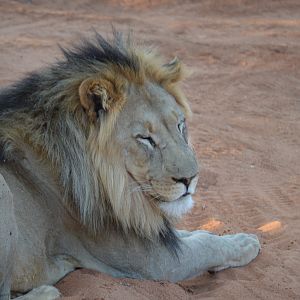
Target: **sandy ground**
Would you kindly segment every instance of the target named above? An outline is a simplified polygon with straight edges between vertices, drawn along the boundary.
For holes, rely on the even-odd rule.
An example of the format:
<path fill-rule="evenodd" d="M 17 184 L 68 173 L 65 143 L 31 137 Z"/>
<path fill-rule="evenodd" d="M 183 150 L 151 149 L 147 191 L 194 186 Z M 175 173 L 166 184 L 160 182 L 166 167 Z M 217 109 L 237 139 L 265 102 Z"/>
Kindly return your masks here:
<path fill-rule="evenodd" d="M 170 59 L 177 54 L 195 73 L 185 84 L 185 90 L 192 104 L 194 115 L 189 127 L 202 169 L 200 186 L 197 193 L 195 209 L 177 227 L 191 229 L 205 228 L 220 234 L 244 231 L 258 234 L 262 244 L 262 252 L 254 262 L 245 268 L 227 270 L 214 275 L 207 275 L 177 284 L 114 278 L 86 270 L 75 271 L 57 285 L 66 299 L 273 299 L 300 299 L 300 89 L 300 1 L 246 1 L 241 0 L 215 1 L 148 1 L 144 0 L 104 1 L 89 0 L 59 1 L 18 1 L 0 0 L 0 85 L 3 86 L 22 76 L 25 72 L 33 70 L 53 61 L 60 56 L 57 44 L 67 46 L 76 41 L 83 35 L 92 35 L 92 26 L 101 33 L 110 33 L 112 23 L 120 30 L 133 29 L 137 37 L 155 45 Z"/>

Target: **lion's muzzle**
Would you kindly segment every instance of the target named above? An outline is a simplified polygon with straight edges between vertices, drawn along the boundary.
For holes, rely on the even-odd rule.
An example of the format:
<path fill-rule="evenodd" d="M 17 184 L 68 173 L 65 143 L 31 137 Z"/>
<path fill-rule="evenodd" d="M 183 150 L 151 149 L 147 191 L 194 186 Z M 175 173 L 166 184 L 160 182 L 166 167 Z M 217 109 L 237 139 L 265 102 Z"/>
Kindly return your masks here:
<path fill-rule="evenodd" d="M 195 175 L 188 180 L 187 178 L 181 179 L 176 179 L 172 178 L 172 181 L 164 180 L 153 180 L 152 179 L 151 184 L 155 192 L 156 193 L 160 196 L 163 201 L 169 201 L 167 202 L 178 200 L 183 196 L 192 195 L 196 192 L 195 191 L 197 185 L 198 179 L 198 175 Z"/>

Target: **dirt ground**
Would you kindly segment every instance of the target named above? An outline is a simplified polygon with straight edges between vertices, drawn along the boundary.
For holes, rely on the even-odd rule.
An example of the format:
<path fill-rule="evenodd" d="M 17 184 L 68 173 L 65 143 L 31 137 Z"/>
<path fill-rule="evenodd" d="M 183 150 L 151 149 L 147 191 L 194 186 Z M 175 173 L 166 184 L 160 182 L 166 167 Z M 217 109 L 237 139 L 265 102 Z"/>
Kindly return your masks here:
<path fill-rule="evenodd" d="M 27 72 L 52 62 L 61 55 L 57 45 L 68 46 L 83 36 L 91 36 L 94 28 L 102 34 L 109 35 L 112 23 L 118 30 L 132 29 L 137 37 L 159 47 L 168 60 L 177 54 L 194 72 L 184 86 L 194 112 L 193 120 L 188 124 L 202 170 L 195 208 L 177 227 L 192 230 L 202 228 L 219 233 L 251 232 L 259 235 L 262 245 L 262 251 L 258 258 L 247 267 L 228 270 L 212 275 L 207 274 L 189 281 L 173 284 L 165 282 L 142 281 L 127 279 L 118 279 L 86 270 L 75 271 L 57 284 L 65 299 L 237 299 L 300 299 L 300 38 L 300 2 L 296 0 L 274 1 L 244 0 L 208 1 L 127 0 L 119 1 L 75 0 L 71 1 L 22 1 L 0 0 L 0 86 L 7 85 Z"/>

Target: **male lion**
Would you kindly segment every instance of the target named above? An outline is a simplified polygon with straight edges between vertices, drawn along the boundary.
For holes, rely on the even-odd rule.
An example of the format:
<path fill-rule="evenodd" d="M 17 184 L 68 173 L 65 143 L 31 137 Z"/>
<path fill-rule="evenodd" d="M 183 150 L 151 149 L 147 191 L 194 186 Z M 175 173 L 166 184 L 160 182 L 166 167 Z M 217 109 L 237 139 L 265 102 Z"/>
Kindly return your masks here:
<path fill-rule="evenodd" d="M 87 42 L 71 50 L 63 50 L 65 58 L 40 72 L 35 72 L 1 92 L 0 103 L 0 246 L 0 299 L 10 299 L 10 291 L 18 293 L 30 292 L 17 299 L 56 299 L 60 293 L 52 285 L 76 268 L 88 268 L 119 277 L 145 278 L 160 280 L 179 281 L 208 271 L 218 271 L 226 268 L 246 265 L 257 256 L 260 248 L 256 235 L 242 234 L 219 236 L 203 231 L 189 232 L 175 229 L 173 223 L 193 206 L 192 198 L 198 178 L 198 166 L 195 155 L 189 143 L 185 121 L 190 112 L 189 105 L 177 85 L 183 75 L 183 67 L 177 59 L 163 65 L 161 58 L 152 51 L 136 46 L 116 32 L 113 41 L 109 42 L 97 34 L 94 42 Z"/>

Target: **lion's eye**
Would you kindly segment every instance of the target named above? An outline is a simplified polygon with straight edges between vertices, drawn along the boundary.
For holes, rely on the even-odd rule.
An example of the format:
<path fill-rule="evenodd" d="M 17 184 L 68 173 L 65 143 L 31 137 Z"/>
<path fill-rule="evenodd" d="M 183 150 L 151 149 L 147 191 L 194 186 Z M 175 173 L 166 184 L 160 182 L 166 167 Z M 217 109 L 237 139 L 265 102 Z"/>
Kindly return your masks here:
<path fill-rule="evenodd" d="M 187 135 L 187 130 L 185 122 L 185 120 L 184 120 L 178 124 L 178 129 L 181 134 L 186 142 L 188 142 Z"/>
<path fill-rule="evenodd" d="M 183 133 L 184 135 L 185 127 L 185 121 L 184 120 L 182 121 L 178 124 L 178 129 L 182 135 Z"/>
<path fill-rule="evenodd" d="M 150 136 L 146 136 L 138 135 L 137 138 L 138 141 L 143 144 L 149 147 L 149 148 L 153 148 L 156 147 L 156 143 L 154 141 Z"/>
<path fill-rule="evenodd" d="M 178 130 L 179 130 L 182 135 L 183 133 L 185 124 L 183 123 L 185 122 L 180 122 L 178 125 Z"/>

